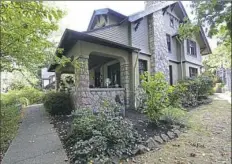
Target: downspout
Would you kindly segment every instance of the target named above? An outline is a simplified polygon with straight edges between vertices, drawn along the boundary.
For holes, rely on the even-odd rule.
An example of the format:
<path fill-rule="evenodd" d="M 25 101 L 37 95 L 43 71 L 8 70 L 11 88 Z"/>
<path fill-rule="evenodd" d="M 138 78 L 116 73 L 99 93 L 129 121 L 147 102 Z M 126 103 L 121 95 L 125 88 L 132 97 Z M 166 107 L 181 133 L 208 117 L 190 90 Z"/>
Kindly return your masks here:
<path fill-rule="evenodd" d="M 180 44 L 180 57 L 181 71 L 181 80 L 183 80 L 183 70 L 182 57 L 182 49 L 183 45 L 181 41 L 177 36 L 176 38 L 177 40 Z"/>

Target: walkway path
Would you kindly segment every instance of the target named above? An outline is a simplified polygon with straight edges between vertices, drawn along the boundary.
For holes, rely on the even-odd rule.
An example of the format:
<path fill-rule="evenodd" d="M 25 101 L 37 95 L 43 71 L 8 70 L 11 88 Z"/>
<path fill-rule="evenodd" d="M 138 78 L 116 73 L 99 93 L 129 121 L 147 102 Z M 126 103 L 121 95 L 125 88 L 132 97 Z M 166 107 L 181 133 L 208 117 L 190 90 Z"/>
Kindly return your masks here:
<path fill-rule="evenodd" d="M 223 93 L 214 93 L 214 95 L 212 97 L 216 100 L 225 100 L 229 102 L 231 105 L 231 96 L 229 94 Z"/>
<path fill-rule="evenodd" d="M 12 142 L 10 146 L 3 159 L 3 164 L 66 164 L 68 163 L 66 154 L 63 148 L 59 138 L 49 119 L 47 114 L 44 110 L 43 105 L 32 105 L 27 108 L 25 112 L 23 121 L 19 129 L 18 135 L 16 137 Z"/>

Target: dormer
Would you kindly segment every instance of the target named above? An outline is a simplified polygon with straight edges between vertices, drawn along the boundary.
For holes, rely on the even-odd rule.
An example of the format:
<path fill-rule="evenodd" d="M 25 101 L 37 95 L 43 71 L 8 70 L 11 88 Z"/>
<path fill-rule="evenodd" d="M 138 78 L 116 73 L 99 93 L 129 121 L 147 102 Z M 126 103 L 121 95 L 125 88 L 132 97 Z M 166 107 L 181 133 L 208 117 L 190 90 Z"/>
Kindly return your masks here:
<path fill-rule="evenodd" d="M 123 20 L 127 18 L 127 16 L 121 14 L 111 9 L 107 8 L 103 9 L 96 10 L 94 11 L 89 24 L 87 31 L 88 31 L 99 28 L 105 27 L 111 25 L 116 25 L 123 21 Z"/>

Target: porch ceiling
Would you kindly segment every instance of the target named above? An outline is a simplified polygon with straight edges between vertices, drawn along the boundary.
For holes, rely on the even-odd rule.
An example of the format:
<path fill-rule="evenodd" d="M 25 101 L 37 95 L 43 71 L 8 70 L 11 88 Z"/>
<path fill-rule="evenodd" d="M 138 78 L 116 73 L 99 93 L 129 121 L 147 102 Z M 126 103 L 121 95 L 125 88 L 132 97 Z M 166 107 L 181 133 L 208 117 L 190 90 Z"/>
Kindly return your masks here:
<path fill-rule="evenodd" d="M 111 58 L 98 55 L 90 55 L 89 58 L 89 69 L 91 69 L 97 66 L 103 65 L 104 64 L 110 61 L 116 60 L 113 58 Z"/>

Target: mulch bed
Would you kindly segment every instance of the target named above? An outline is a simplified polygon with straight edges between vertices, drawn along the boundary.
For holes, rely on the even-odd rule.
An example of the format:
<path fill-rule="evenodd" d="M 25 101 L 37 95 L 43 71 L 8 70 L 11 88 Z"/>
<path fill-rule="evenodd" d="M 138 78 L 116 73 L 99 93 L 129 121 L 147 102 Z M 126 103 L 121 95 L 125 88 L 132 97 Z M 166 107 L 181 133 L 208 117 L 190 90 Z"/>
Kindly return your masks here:
<path fill-rule="evenodd" d="M 126 110 L 125 117 L 125 118 L 129 120 L 133 123 L 134 127 L 142 137 L 142 138 L 144 142 L 148 140 L 149 138 L 153 138 L 155 136 L 161 136 L 161 134 L 166 134 L 174 129 L 178 129 L 179 130 L 184 127 L 180 126 L 182 125 L 171 125 L 164 122 L 161 122 L 157 125 L 155 125 L 149 122 L 148 118 L 143 114 L 139 113 L 138 111 L 132 110 Z M 72 156 L 71 155 L 70 152 L 70 148 L 65 145 L 65 139 L 70 132 L 71 125 L 73 118 L 70 114 L 70 116 L 63 115 L 61 116 L 56 116 L 52 117 L 52 122 L 51 122 L 54 126 L 55 130 L 56 129 L 64 148 L 66 151 L 68 157 Z"/>

